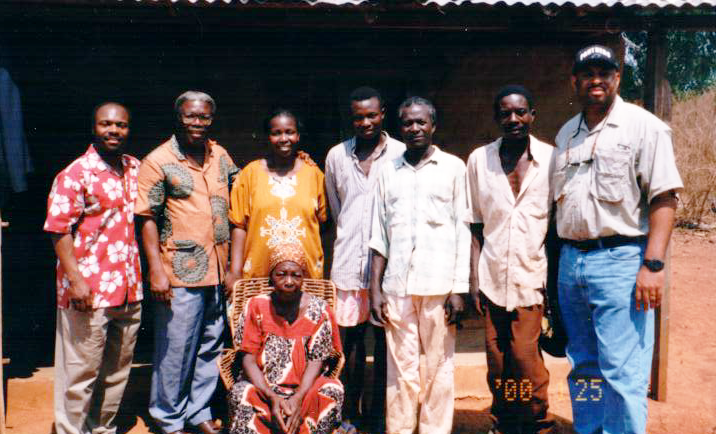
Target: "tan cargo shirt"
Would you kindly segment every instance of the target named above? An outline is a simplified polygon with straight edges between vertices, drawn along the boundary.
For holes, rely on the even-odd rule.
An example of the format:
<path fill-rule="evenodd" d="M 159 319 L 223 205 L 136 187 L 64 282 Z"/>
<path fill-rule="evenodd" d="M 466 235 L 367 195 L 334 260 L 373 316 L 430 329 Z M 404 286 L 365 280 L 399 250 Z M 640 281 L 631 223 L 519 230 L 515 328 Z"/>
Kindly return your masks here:
<path fill-rule="evenodd" d="M 554 155 L 552 168 L 553 198 L 557 205 L 556 219 L 559 237 L 573 240 L 595 239 L 614 235 L 633 236 L 647 235 L 649 230 L 648 223 L 649 203 L 657 195 L 671 190 L 680 191 L 684 187 L 675 163 L 670 128 L 655 116 L 638 106 L 624 102 L 618 95 L 608 116 L 590 131 L 587 127 L 581 113 L 572 118 L 561 128 L 556 138 L 557 150 Z"/>

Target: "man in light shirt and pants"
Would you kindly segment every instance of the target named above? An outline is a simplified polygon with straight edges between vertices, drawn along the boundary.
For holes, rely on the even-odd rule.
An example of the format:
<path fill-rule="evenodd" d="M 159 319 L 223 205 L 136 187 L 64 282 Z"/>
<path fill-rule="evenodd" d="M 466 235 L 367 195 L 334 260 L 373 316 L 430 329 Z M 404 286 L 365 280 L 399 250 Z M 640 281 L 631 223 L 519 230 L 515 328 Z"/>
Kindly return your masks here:
<path fill-rule="evenodd" d="M 368 244 L 370 237 L 374 195 L 380 169 L 405 152 L 405 145 L 389 136 L 382 128 L 385 115 L 385 108 L 380 93 L 374 89 L 366 86 L 355 89 L 350 96 L 350 110 L 355 136 L 331 148 L 326 159 L 326 191 L 333 218 L 337 228 L 330 276 L 337 288 L 335 315 L 341 332 L 341 339 L 346 359 L 342 380 L 346 389 L 346 400 L 343 417 L 353 422 L 361 413 L 360 405 L 362 398 L 366 352 L 364 340 L 370 311 L 369 291 L 370 265 L 370 251 Z M 382 327 L 373 325 L 372 329 L 375 336 L 373 374 L 373 390 L 369 420 L 363 420 L 365 428 L 371 428 L 371 432 L 382 431 L 380 425 L 384 422 L 386 361 L 385 333 Z"/>
<path fill-rule="evenodd" d="M 564 241 L 560 257 L 558 284 L 560 309 L 568 339 L 567 356 L 572 367 L 568 380 L 572 401 L 574 428 L 578 433 L 645 433 L 647 418 L 647 395 L 654 340 L 654 308 L 660 305 L 665 280 L 664 261 L 674 221 L 676 194 L 683 186 L 674 159 L 670 128 L 646 110 L 623 101 L 617 93 L 620 80 L 619 63 L 611 49 L 596 45 L 581 49 L 576 56 L 571 81 L 583 110 L 564 125 L 557 135 L 552 177 L 558 234 Z"/>
<path fill-rule="evenodd" d="M 411 97 L 399 106 L 400 128 L 407 149 L 403 155 L 384 167 L 380 173 L 374 209 L 372 236 L 369 245 L 373 252 L 371 276 L 371 308 L 374 319 L 385 325 L 388 351 L 386 431 L 391 434 L 413 434 L 417 426 L 419 434 L 449 434 L 452 429 L 454 402 L 454 367 L 453 362 L 456 328 L 453 324 L 458 321 L 464 307 L 461 294 L 468 292 L 470 236 L 464 214 L 467 206 L 464 163 L 458 158 L 442 151 L 432 144 L 436 118 L 434 106 L 423 98 Z M 420 360 L 421 346 L 426 358 L 424 381 L 420 377 Z M 418 417 L 418 399 L 422 391 L 423 400 Z"/>
<path fill-rule="evenodd" d="M 494 100 L 494 119 L 503 131 L 501 138 L 472 152 L 467 163 L 470 209 L 469 221 L 473 233 L 471 255 L 471 294 L 479 313 L 484 313 L 486 321 L 485 339 L 488 368 L 488 384 L 493 396 L 491 415 L 493 426 L 491 433 L 547 433 L 553 428 L 554 420 L 547 415 L 549 375 L 538 347 L 543 311 L 543 295 L 547 274 L 545 243 L 549 221 L 550 165 L 554 148 L 529 134 L 536 113 L 530 92 L 522 86 L 512 85 L 500 89 Z"/>

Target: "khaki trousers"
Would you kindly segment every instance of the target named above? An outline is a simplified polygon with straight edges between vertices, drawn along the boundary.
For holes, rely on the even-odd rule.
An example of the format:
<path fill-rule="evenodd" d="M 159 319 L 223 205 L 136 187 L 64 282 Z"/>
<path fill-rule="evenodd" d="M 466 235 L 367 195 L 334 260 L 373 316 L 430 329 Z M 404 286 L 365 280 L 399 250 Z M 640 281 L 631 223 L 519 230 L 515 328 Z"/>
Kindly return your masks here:
<path fill-rule="evenodd" d="M 386 430 L 388 434 L 413 434 L 417 425 L 419 434 L 449 434 L 452 429 L 454 402 L 454 370 L 453 359 L 455 343 L 455 327 L 446 325 L 444 304 L 448 295 L 430 296 L 413 296 L 399 297 L 385 294 L 388 311 L 388 323 L 385 327 L 388 353 L 387 362 L 387 399 Z M 420 354 L 421 346 L 426 359 L 425 370 L 421 385 L 420 364 Z M 418 400 L 422 392 L 423 400 L 418 417 Z"/>
<path fill-rule="evenodd" d="M 90 312 L 82 312 L 72 309 L 58 308 L 56 326 L 54 399 L 55 429 L 57 434 L 113 434 L 117 431 L 113 422 L 119 407 L 129 375 L 136 340 L 141 318 L 141 303 L 137 302 L 121 306 L 97 309 Z"/>

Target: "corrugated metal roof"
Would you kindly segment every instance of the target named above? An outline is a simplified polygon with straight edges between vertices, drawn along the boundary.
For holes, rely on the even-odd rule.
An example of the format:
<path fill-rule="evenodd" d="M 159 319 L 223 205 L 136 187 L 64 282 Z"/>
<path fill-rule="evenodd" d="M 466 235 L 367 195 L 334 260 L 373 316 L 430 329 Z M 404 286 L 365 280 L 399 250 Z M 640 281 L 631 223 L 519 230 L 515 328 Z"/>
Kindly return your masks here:
<path fill-rule="evenodd" d="M 435 4 L 441 6 L 466 4 L 483 5 L 499 5 L 501 4 L 509 6 L 516 5 L 538 5 L 547 6 L 551 5 L 564 6 L 589 7 L 613 7 L 618 5 L 628 7 L 644 7 L 661 8 L 674 7 L 678 8 L 686 6 L 694 7 L 705 6 L 716 6 L 716 0 L 427 0 L 425 4 Z"/>
<path fill-rule="evenodd" d="M 470 5 L 497 6 L 501 5 L 510 6 L 521 5 L 528 6 L 532 5 L 551 6 L 596 7 L 611 7 L 618 6 L 644 8 L 670 8 L 693 7 L 716 7 L 716 0 L 422 0 L 423 5 L 436 5 L 442 7 L 449 6 Z M 173 3 L 208 4 L 235 4 L 239 3 L 244 4 L 252 3 L 261 4 L 268 3 L 279 4 L 281 3 L 262 0 L 169 0 Z M 357 5 L 371 3 L 371 0 L 298 0 L 293 3 L 306 3 L 312 5 L 330 5 L 334 6 Z M 166 2 L 166 0 L 125 0 L 129 2 L 133 1 L 140 2 Z"/>

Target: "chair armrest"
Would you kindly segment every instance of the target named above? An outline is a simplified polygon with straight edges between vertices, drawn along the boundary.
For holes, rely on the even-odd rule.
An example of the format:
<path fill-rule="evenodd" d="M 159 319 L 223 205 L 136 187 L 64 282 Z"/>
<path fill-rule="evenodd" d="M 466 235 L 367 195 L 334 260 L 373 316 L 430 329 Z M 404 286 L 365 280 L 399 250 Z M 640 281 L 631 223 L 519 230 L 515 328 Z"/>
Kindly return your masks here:
<path fill-rule="evenodd" d="M 233 349 L 225 349 L 222 353 L 218 361 L 220 376 L 227 391 L 230 391 L 240 371 L 240 367 L 237 363 L 238 351 L 232 348 Z"/>
<path fill-rule="evenodd" d="M 325 376 L 334 379 L 338 379 L 341 373 L 344 366 L 345 361 L 345 357 L 343 353 L 338 351 L 334 350 L 324 362 L 325 366 Z"/>

